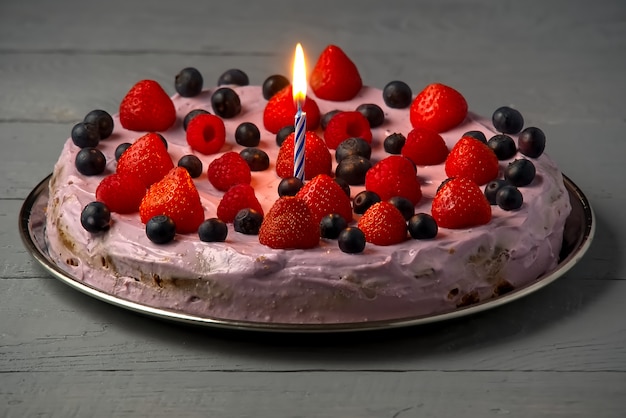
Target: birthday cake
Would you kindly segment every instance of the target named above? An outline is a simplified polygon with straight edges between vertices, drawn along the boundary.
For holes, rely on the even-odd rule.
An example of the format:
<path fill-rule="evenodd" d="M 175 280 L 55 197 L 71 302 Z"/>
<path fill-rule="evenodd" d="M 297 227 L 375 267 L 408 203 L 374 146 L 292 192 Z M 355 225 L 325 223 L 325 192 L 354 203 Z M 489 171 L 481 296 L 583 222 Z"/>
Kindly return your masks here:
<path fill-rule="evenodd" d="M 294 132 L 294 89 L 283 76 L 268 77 L 262 86 L 249 86 L 246 74 L 238 70 L 226 71 L 215 88 L 205 88 L 199 71 L 186 67 L 175 79 L 176 94 L 170 97 L 156 81 L 143 80 L 131 88 L 114 116 L 95 110 L 73 128 L 50 177 L 45 237 L 53 261 L 79 281 L 114 296 L 151 307 L 224 320 L 295 324 L 347 323 L 412 318 L 448 312 L 497 297 L 532 282 L 557 266 L 570 204 L 560 169 L 544 151 L 545 137 L 539 128 L 524 126 L 520 112 L 500 106 L 489 119 L 469 112 L 463 95 L 444 84 L 430 84 L 415 94 L 403 82 L 391 82 L 382 90 L 363 85 L 355 65 L 340 48 L 331 45 L 322 52 L 309 78 L 309 89 L 300 105 L 306 116 L 306 133 Z M 304 159 L 304 178 L 294 177 L 294 160 L 300 152 Z"/>

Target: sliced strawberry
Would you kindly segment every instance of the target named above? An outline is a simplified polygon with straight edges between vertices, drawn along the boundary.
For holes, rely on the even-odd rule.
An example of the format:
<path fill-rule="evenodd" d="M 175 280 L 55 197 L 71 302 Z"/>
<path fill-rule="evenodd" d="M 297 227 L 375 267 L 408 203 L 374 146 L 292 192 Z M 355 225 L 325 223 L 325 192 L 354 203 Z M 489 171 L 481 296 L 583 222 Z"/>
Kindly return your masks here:
<path fill-rule="evenodd" d="M 135 141 L 121 156 L 117 164 L 116 172 L 120 174 L 129 174 L 138 177 L 144 184 L 147 187 L 163 178 L 174 166 L 165 146 L 159 135 L 155 133 L 147 133 Z"/>
<path fill-rule="evenodd" d="M 231 151 L 224 154 L 210 163 L 208 169 L 208 179 L 215 188 L 221 191 L 227 191 L 233 186 L 239 184 L 249 184 L 251 180 L 251 170 L 247 163 L 239 153 Z"/>
<path fill-rule="evenodd" d="M 365 179 L 365 189 L 377 194 L 384 201 L 388 200 L 393 197 L 398 196 L 409 199 L 414 205 L 418 203 L 422 196 L 420 183 L 416 173 L 415 167 L 410 160 L 402 156 L 396 155 L 392 155 L 380 161 L 371 168 L 367 173 Z"/>
<path fill-rule="evenodd" d="M 285 196 L 277 200 L 264 218 L 259 231 L 259 242 L 264 245 L 277 249 L 305 249 L 312 248 L 318 245 L 320 237 L 319 226 L 319 222 L 315 221 L 308 206 L 304 200 L 297 197 Z"/>
<path fill-rule="evenodd" d="M 161 180 L 150 187 L 147 192 L 142 201 L 139 209 L 141 222 L 145 224 L 149 220 L 153 217 L 159 215 L 167 215 L 174 221 L 177 233 L 187 233 L 196 232 L 199 226 L 204 221 L 204 212 L 198 192 L 187 170 L 181 167 L 175 167 Z"/>
<path fill-rule="evenodd" d="M 494 179 L 498 176 L 499 166 L 497 156 L 491 148 L 482 142 L 471 137 L 467 136 L 461 138 L 455 145 L 448 156 L 445 162 L 445 169 L 447 177 L 464 177 L 472 180 L 478 184 L 483 185 Z"/>
<path fill-rule="evenodd" d="M 237 184 L 229 189 L 224 195 L 220 201 L 217 208 L 217 217 L 227 223 L 232 223 L 240 210 L 249 208 L 253 209 L 263 215 L 263 210 L 255 194 L 254 188 L 248 184 Z"/>
<path fill-rule="evenodd" d="M 467 228 L 488 223 L 491 219 L 491 207 L 480 187 L 472 180 L 465 178 L 450 178 L 439 189 L 436 194 L 432 203 L 432 215 L 439 227 L 455 229 Z"/>
<path fill-rule="evenodd" d="M 332 170 L 332 157 L 324 142 L 318 135 L 311 131 L 307 131 L 305 138 L 305 179 L 309 180 L 320 174 L 330 174 Z M 276 172 L 282 179 L 294 176 L 294 133 L 291 133 L 284 141 L 279 150 L 276 165 Z"/>
<path fill-rule="evenodd" d="M 145 185 L 139 178 L 134 175 L 130 174 L 113 173 L 102 180 L 96 189 L 96 200 L 106 204 L 110 211 L 123 214 L 137 212 L 141 202 L 147 190 Z"/>
<path fill-rule="evenodd" d="M 338 47 L 334 45 L 328 45 L 320 55 L 312 71 L 310 78 L 310 85 L 316 96 L 323 100 L 342 101 L 352 100 L 361 89 L 363 85 L 358 69 L 351 59 Z"/>
<path fill-rule="evenodd" d="M 437 133 L 429 129 L 417 127 L 410 131 L 406 138 L 405 144 L 401 150 L 402 155 L 410 159 L 417 165 L 423 166 L 440 164 L 444 162 L 447 156 L 449 151 L 443 138 Z"/>
<path fill-rule="evenodd" d="M 164 131 L 170 128 L 174 123 L 176 119 L 176 113 L 175 108 L 171 99 L 157 81 L 151 80 L 142 80 L 137 83 L 130 89 L 121 102 L 119 110 L 119 116 L 121 124 L 124 128 L 135 131 Z"/>
<path fill-rule="evenodd" d="M 296 195 L 296 197 L 303 198 L 311 210 L 314 221 L 319 223 L 325 215 L 336 213 L 340 215 L 349 223 L 352 219 L 352 213 L 351 200 L 338 183 L 332 178 L 325 174 L 320 174 L 304 185 Z"/>
<path fill-rule="evenodd" d="M 186 139 L 191 148 L 203 154 L 207 155 L 217 153 L 221 149 L 225 142 L 225 128 L 223 120 L 217 116 L 210 114 L 200 114 L 191 119 L 187 127 L 186 134 Z"/>
<path fill-rule="evenodd" d="M 293 99 L 291 84 L 281 90 L 269 99 L 266 105 L 263 115 L 263 122 L 266 129 L 275 134 L 282 128 L 286 126 L 294 126 L 294 120 L 297 109 Z M 306 114 L 306 130 L 313 130 L 318 127 L 320 120 L 320 111 L 316 102 L 308 96 L 305 101 L 302 109 Z"/>
<path fill-rule="evenodd" d="M 324 132 L 324 139 L 328 148 L 335 149 L 346 139 L 353 137 L 361 138 L 370 144 L 372 140 L 372 135 L 369 122 L 363 114 L 357 111 L 338 112 L 330 119 Z"/>
<path fill-rule="evenodd" d="M 407 237 L 407 224 L 401 212 L 392 204 L 386 201 L 381 201 L 371 206 L 358 221 L 358 228 L 362 230 L 366 237 L 366 241 L 376 245 L 386 246 L 396 244 L 404 241 Z"/>
<path fill-rule="evenodd" d="M 416 96 L 411 105 L 410 110 L 410 120 L 413 127 L 421 127 L 429 129 L 439 133 L 452 129 L 461 123 L 467 115 L 468 107 L 466 100 L 458 91 L 448 86 L 437 83 L 429 85 Z"/>

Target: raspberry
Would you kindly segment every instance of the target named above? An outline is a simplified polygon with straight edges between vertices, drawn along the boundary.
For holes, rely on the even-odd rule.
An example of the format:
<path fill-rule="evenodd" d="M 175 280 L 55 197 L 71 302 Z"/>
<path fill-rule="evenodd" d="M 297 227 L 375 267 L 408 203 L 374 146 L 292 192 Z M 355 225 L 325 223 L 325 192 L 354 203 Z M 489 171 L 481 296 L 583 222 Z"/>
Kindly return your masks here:
<path fill-rule="evenodd" d="M 191 148 L 205 155 L 217 153 L 225 143 L 225 127 L 222 119 L 214 115 L 208 114 L 197 114 L 189 123 L 186 132 L 186 139 Z"/>
<path fill-rule="evenodd" d="M 384 201 L 396 196 L 404 197 L 411 201 L 414 205 L 418 203 L 422 195 L 419 180 L 417 176 L 415 167 L 410 160 L 402 156 L 392 155 L 375 164 L 367 173 L 365 179 L 365 186 L 366 190 L 374 192 Z"/>
<path fill-rule="evenodd" d="M 372 135 L 369 123 L 366 117 L 358 111 L 339 112 L 331 118 L 324 132 L 324 139 L 328 148 L 335 149 L 339 146 L 339 144 L 348 138 L 354 137 L 361 138 L 370 144 L 372 140 Z"/>
<path fill-rule="evenodd" d="M 217 212 L 217 217 L 225 223 L 232 223 L 240 210 L 249 208 L 253 209 L 262 215 L 263 214 L 263 210 L 255 194 L 253 187 L 248 184 L 237 184 L 229 189 L 224 195 L 218 205 Z"/>
<path fill-rule="evenodd" d="M 106 204 L 111 212 L 122 213 L 132 213 L 138 211 L 141 202 L 147 190 L 143 182 L 137 177 L 131 174 L 125 174 L 115 173 L 106 177 L 101 181 L 96 190 L 96 200 Z"/>
<path fill-rule="evenodd" d="M 246 161 L 237 153 L 232 151 L 224 154 L 210 163 L 208 169 L 208 179 L 215 188 L 221 191 L 227 191 L 233 186 L 239 184 L 249 184 L 251 180 L 251 171 Z"/>

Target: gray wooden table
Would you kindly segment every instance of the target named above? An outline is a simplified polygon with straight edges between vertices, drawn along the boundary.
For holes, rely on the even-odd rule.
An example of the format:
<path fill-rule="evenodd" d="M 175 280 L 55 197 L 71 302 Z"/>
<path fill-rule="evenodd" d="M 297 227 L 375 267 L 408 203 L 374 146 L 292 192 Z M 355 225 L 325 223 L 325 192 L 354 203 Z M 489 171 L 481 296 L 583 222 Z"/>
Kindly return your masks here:
<path fill-rule="evenodd" d="M 107 417 L 218 417 L 235 416 L 274 417 L 616 417 L 626 415 L 626 238 L 624 168 L 626 153 L 626 2 L 600 1 L 373 1 L 169 1 L 1 0 L 0 5 L 0 327 L 0 416 Z M 317 338 L 232 333 L 174 325 L 134 314 L 89 298 L 47 275 L 32 259 L 18 238 L 18 211 L 31 189 L 50 172 L 71 127 L 93 108 L 115 111 L 128 86 L 143 78 L 157 79 L 173 93 L 173 76 L 186 65 L 200 68 L 210 86 L 226 68 L 242 68 L 257 85 L 270 73 L 288 73 L 292 49 L 298 40 L 310 51 L 319 51 L 330 42 L 342 46 L 358 65 L 365 83 L 379 88 L 392 79 L 402 79 L 416 88 L 437 80 L 454 86 L 464 93 L 474 111 L 488 116 L 499 105 L 513 105 L 524 113 L 529 124 L 543 127 L 548 136 L 548 151 L 589 198 L 597 216 L 597 235 L 586 257 L 565 276 L 539 292 L 509 305 L 464 319 L 397 332 Z"/>

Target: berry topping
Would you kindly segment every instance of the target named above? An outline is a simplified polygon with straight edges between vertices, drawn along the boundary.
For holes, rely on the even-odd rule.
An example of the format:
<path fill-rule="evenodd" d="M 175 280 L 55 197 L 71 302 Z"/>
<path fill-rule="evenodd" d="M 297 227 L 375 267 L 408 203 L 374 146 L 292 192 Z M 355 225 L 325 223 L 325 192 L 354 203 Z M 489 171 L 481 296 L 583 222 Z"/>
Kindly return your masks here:
<path fill-rule="evenodd" d="M 388 200 L 388 202 L 395 206 L 402 214 L 405 220 L 409 220 L 415 213 L 415 208 L 411 201 L 403 197 L 395 196 Z"/>
<path fill-rule="evenodd" d="M 203 78 L 200 72 L 196 68 L 188 67 L 181 70 L 175 77 L 175 88 L 178 94 L 184 97 L 193 97 L 198 95 L 201 93 L 203 85 Z"/>
<path fill-rule="evenodd" d="M 438 232 L 438 227 L 436 222 L 434 218 L 430 215 L 426 213 L 418 213 L 413 216 L 409 219 L 408 226 L 409 233 L 413 239 L 432 239 L 436 237 Z"/>
<path fill-rule="evenodd" d="M 259 231 L 259 242 L 264 245 L 277 249 L 305 249 L 312 248 L 318 245 L 320 236 L 319 221 L 315 221 L 307 203 L 304 200 L 297 197 L 286 196 L 280 198 L 276 201 L 263 221 Z"/>
<path fill-rule="evenodd" d="M 323 131 L 324 130 L 325 130 L 327 126 L 329 121 L 331 120 L 333 116 L 340 112 L 341 111 L 336 109 L 328 112 L 323 115 L 320 121 L 320 125 Z"/>
<path fill-rule="evenodd" d="M 248 235 L 257 235 L 263 221 L 263 215 L 257 211 L 250 208 L 246 208 L 241 210 L 237 213 L 233 221 L 234 231 Z"/>
<path fill-rule="evenodd" d="M 406 240 L 407 234 L 407 224 L 401 212 L 391 203 L 382 201 L 371 206 L 358 221 L 358 228 L 364 232 L 367 242 L 377 245 L 383 246 L 396 244 Z"/>
<path fill-rule="evenodd" d="M 137 177 L 131 174 L 126 174 L 114 173 L 102 179 L 95 192 L 96 200 L 105 203 L 111 212 L 122 213 L 130 213 L 137 212 L 144 196 L 147 190 L 143 182 Z"/>
<path fill-rule="evenodd" d="M 142 80 L 135 84 L 124 97 L 120 105 L 119 114 L 120 122 L 123 127 L 129 130 L 138 131 L 164 131 L 170 128 L 174 123 L 176 119 L 176 112 L 173 103 L 170 98 L 160 85 L 155 80 Z"/>
<path fill-rule="evenodd" d="M 333 213 L 339 214 L 348 222 L 352 221 L 352 210 L 350 198 L 345 193 L 341 187 L 328 175 L 322 174 L 317 176 L 303 186 L 296 195 L 296 197 L 303 199 L 307 204 L 310 209 L 314 222 L 319 223 L 324 216 Z"/>
<path fill-rule="evenodd" d="M 263 171 L 269 168 L 270 160 L 268 154 L 264 151 L 258 148 L 254 147 L 248 147 L 240 151 L 240 156 L 245 160 L 249 167 L 251 171 Z"/>
<path fill-rule="evenodd" d="M 87 204 L 81 212 L 80 222 L 84 229 L 92 233 L 96 233 L 108 230 L 110 227 L 111 213 L 107 206 L 101 202 L 95 201 Z"/>
<path fill-rule="evenodd" d="M 523 203 L 523 195 L 516 186 L 510 185 L 505 185 L 498 190 L 496 197 L 496 203 L 502 210 L 509 211 L 519 209 Z"/>
<path fill-rule="evenodd" d="M 183 124 L 183 128 L 186 132 L 189 124 L 194 117 L 201 114 L 209 114 L 211 113 L 206 110 L 202 109 L 194 109 L 187 113 L 188 114 L 184 117 Z"/>
<path fill-rule="evenodd" d="M 497 193 L 503 186 L 508 185 L 506 181 L 502 179 L 496 179 L 487 183 L 484 190 L 484 194 L 491 206 L 492 205 L 496 205 L 496 197 Z"/>
<path fill-rule="evenodd" d="M 71 139 L 75 145 L 81 148 L 92 147 L 96 147 L 100 140 L 100 136 L 99 131 L 97 125 L 90 123 L 80 122 L 73 126 L 71 133 Z"/>
<path fill-rule="evenodd" d="M 359 228 L 355 227 L 348 227 L 341 231 L 338 238 L 338 245 L 341 251 L 345 253 L 355 254 L 360 253 L 365 249 L 366 243 L 365 234 Z"/>
<path fill-rule="evenodd" d="M 114 153 L 116 161 L 120 161 L 118 160 L 120 159 L 122 154 L 133 144 L 130 143 L 121 143 L 121 144 L 117 146 Z"/>
<path fill-rule="evenodd" d="M 262 92 L 264 99 L 268 100 L 278 92 L 287 86 L 290 85 L 290 81 L 286 77 L 282 75 L 272 75 L 267 78 L 264 82 L 262 86 Z"/>
<path fill-rule="evenodd" d="M 324 132 L 324 139 L 329 149 L 336 149 L 340 143 L 349 138 L 354 137 L 361 138 L 370 144 L 372 140 L 372 135 L 367 118 L 357 111 L 348 111 L 346 112 L 340 112 L 333 116 L 329 122 Z"/>
<path fill-rule="evenodd" d="M 384 88 L 382 94 L 385 104 L 391 108 L 399 109 L 408 107 L 411 103 L 412 97 L 412 90 L 404 81 L 390 81 Z"/>
<path fill-rule="evenodd" d="M 289 125 L 280 129 L 276 134 L 276 142 L 279 147 L 282 146 L 282 145 L 285 140 L 291 133 L 295 132 L 295 128 L 293 125 Z"/>
<path fill-rule="evenodd" d="M 449 151 L 443 138 L 437 133 L 428 129 L 418 127 L 413 129 L 408 134 L 404 145 L 400 153 L 405 157 L 410 159 L 414 164 L 424 166 L 441 164 L 445 161 Z"/>
<path fill-rule="evenodd" d="M 485 144 L 471 137 L 462 137 L 455 145 L 451 151 L 445 162 L 445 172 L 448 177 L 464 177 L 474 181 L 478 184 L 483 185 L 497 177 L 499 168 L 498 160 L 494 152 Z"/>
<path fill-rule="evenodd" d="M 237 126 L 235 133 L 235 139 L 237 143 L 242 146 L 249 147 L 255 147 L 259 145 L 261 136 L 258 127 L 254 123 L 248 122 L 244 122 Z"/>
<path fill-rule="evenodd" d="M 103 153 L 98 149 L 91 147 L 87 147 L 81 149 L 77 154 L 75 160 L 75 168 L 82 174 L 88 176 L 97 175 L 103 173 L 106 167 L 106 159 Z"/>
<path fill-rule="evenodd" d="M 105 139 L 109 137 L 112 133 L 114 128 L 114 123 L 113 119 L 109 113 L 103 110 L 97 109 L 93 110 L 86 115 L 83 122 L 93 124 L 97 126 L 100 138 L 101 139 Z"/>
<path fill-rule="evenodd" d="M 217 153 L 221 149 L 225 142 L 225 128 L 223 120 L 217 116 L 208 114 L 198 114 L 190 121 L 187 128 L 186 137 L 187 142 L 191 148 L 205 155 Z"/>
<path fill-rule="evenodd" d="M 159 135 L 152 133 L 148 133 L 136 140 L 121 156 L 118 162 L 117 168 L 117 172 L 123 174 L 132 174 L 139 178 L 147 187 L 163 178 L 174 166 L 172 161 Z"/>
<path fill-rule="evenodd" d="M 371 147 L 369 143 L 363 139 L 354 137 L 353 138 L 349 138 L 341 142 L 337 147 L 335 153 L 335 157 L 337 162 L 341 162 L 345 158 L 349 156 L 354 155 L 361 156 L 367 159 L 369 159 L 371 155 Z"/>
<path fill-rule="evenodd" d="M 448 86 L 441 84 L 435 83 L 429 85 L 416 96 L 411 105 L 410 110 L 410 120 L 413 127 L 424 127 L 440 133 L 451 129 L 462 123 L 467 114 L 468 106 L 464 97 L 456 90 Z"/>
<path fill-rule="evenodd" d="M 507 166 L 504 172 L 504 177 L 507 182 L 517 187 L 522 187 L 531 184 L 535 177 L 536 171 L 534 164 L 529 159 L 516 159 Z"/>
<path fill-rule="evenodd" d="M 471 137 L 480 141 L 486 144 L 487 144 L 487 139 L 484 133 L 480 131 L 468 131 L 463 134 L 462 137 Z"/>
<path fill-rule="evenodd" d="M 222 74 L 218 79 L 217 84 L 218 86 L 225 85 L 233 85 L 244 86 L 249 85 L 249 79 L 246 73 L 239 69 L 229 69 Z"/>
<path fill-rule="evenodd" d="M 523 130 L 518 137 L 518 150 L 524 155 L 531 158 L 538 158 L 543 152 L 545 148 L 546 140 L 545 134 L 541 129 L 534 127 L 530 127 Z"/>
<path fill-rule="evenodd" d="M 366 174 L 365 185 L 366 189 L 374 192 L 380 196 L 381 200 L 385 201 L 395 196 L 401 196 L 410 200 L 414 205 L 418 203 L 422 195 L 419 180 L 417 176 L 415 167 L 409 159 L 401 156 L 392 155 L 380 161 L 371 168 Z"/>
<path fill-rule="evenodd" d="M 296 177 L 288 177 L 281 180 L 278 186 L 278 194 L 280 197 L 287 196 L 295 196 L 298 192 L 304 185 L 302 181 Z"/>
<path fill-rule="evenodd" d="M 228 224 L 233 222 L 238 212 L 243 209 L 250 208 L 263 215 L 263 210 L 256 196 L 253 188 L 248 184 L 239 184 L 230 188 L 224 195 L 220 201 L 217 208 L 217 217 Z"/>
<path fill-rule="evenodd" d="M 198 178 L 202 174 L 203 170 L 203 165 L 201 160 L 196 156 L 192 154 L 188 154 L 181 157 L 178 162 L 177 165 L 186 169 L 189 173 L 192 178 Z"/>
<path fill-rule="evenodd" d="M 236 117 L 241 111 L 241 104 L 239 96 L 233 89 L 227 87 L 223 87 L 216 90 L 211 97 L 211 102 L 212 108 L 215 114 L 226 119 Z"/>
<path fill-rule="evenodd" d="M 360 104 L 355 110 L 359 112 L 365 116 L 368 121 L 371 128 L 379 127 L 384 123 L 385 117 L 383 110 L 379 106 L 375 104 Z"/>
<path fill-rule="evenodd" d="M 210 163 L 208 169 L 208 178 L 212 185 L 218 190 L 223 191 L 227 191 L 233 186 L 239 184 L 249 184 L 251 180 L 251 171 L 246 161 L 236 152 L 231 151 L 224 154 Z"/>
<path fill-rule="evenodd" d="M 292 86 L 290 85 L 281 90 L 272 97 L 267 103 L 263 113 L 263 122 L 265 129 L 275 134 L 282 128 L 294 124 L 294 116 L 297 110 L 292 95 Z M 302 109 L 307 114 L 306 125 L 306 130 L 315 130 L 319 124 L 320 116 L 320 112 L 317 103 L 311 98 L 307 96 Z"/>
<path fill-rule="evenodd" d="M 501 134 L 494 136 L 488 140 L 487 144 L 494 152 L 499 160 L 506 160 L 512 158 L 517 152 L 516 146 L 514 140 L 508 135 Z"/>
<path fill-rule="evenodd" d="M 353 200 L 353 207 L 354 213 L 359 214 L 364 214 L 372 205 L 381 201 L 379 195 L 371 191 L 365 190 L 358 193 Z"/>
<path fill-rule="evenodd" d="M 363 86 L 360 75 L 356 66 L 346 54 L 338 47 L 334 45 L 328 45 L 320 55 L 312 71 L 309 81 L 311 87 L 316 96 L 323 100 L 342 101 L 353 99 Z"/>
<path fill-rule="evenodd" d="M 167 215 L 172 219 L 176 226 L 176 232 L 181 233 L 185 233 L 196 232 L 199 226 L 204 220 L 204 210 L 202 206 L 198 192 L 187 170 L 181 167 L 175 167 L 159 181 L 151 186 L 148 190 L 142 201 L 139 209 L 141 222 L 146 223 L 153 217 L 159 215 Z"/>
<path fill-rule="evenodd" d="M 491 207 L 478 185 L 470 179 L 460 177 L 450 179 L 442 185 L 432 201 L 432 215 L 439 227 L 455 229 L 467 228 L 488 223 L 491 219 Z"/>
<path fill-rule="evenodd" d="M 198 235 L 200 240 L 204 242 L 221 242 L 225 241 L 228 234 L 228 229 L 226 224 L 221 220 L 217 218 L 211 218 L 206 220 L 201 223 L 198 229 Z"/>
<path fill-rule="evenodd" d="M 174 221 L 167 215 L 156 215 L 148 220 L 145 228 L 147 237 L 153 242 L 157 244 L 164 244 L 170 242 L 174 239 L 176 232 L 176 226 Z"/>
<path fill-rule="evenodd" d="M 338 238 L 339 234 L 347 227 L 347 223 L 345 219 L 340 215 L 336 214 L 328 214 L 321 219 L 320 224 L 320 234 L 321 238 L 334 239 Z"/>
<path fill-rule="evenodd" d="M 309 180 L 320 174 L 331 174 L 332 170 L 332 157 L 324 142 L 318 135 L 311 131 L 307 131 L 305 139 L 305 179 Z M 281 147 L 280 147 L 276 163 L 276 172 L 278 176 L 285 178 L 293 176 L 294 172 L 294 134 L 292 133 L 287 138 Z"/>
<path fill-rule="evenodd" d="M 341 161 L 337 166 L 335 173 L 336 177 L 345 180 L 350 185 L 363 185 L 365 182 L 365 177 L 368 171 L 372 166 L 371 161 L 364 157 L 357 155 L 351 155 L 341 160 Z"/>
<path fill-rule="evenodd" d="M 397 155 L 401 154 L 403 148 L 405 144 L 406 140 L 405 136 L 400 133 L 393 133 L 386 137 L 383 144 L 384 148 L 387 153 Z"/>
<path fill-rule="evenodd" d="M 519 111 L 507 106 L 503 106 L 495 110 L 492 117 L 492 122 L 495 129 L 499 132 L 506 134 L 517 134 L 522 130 L 524 123 L 523 117 Z"/>

